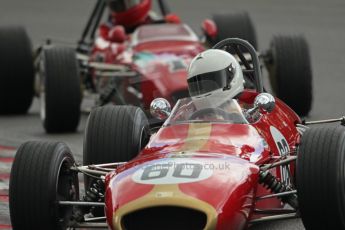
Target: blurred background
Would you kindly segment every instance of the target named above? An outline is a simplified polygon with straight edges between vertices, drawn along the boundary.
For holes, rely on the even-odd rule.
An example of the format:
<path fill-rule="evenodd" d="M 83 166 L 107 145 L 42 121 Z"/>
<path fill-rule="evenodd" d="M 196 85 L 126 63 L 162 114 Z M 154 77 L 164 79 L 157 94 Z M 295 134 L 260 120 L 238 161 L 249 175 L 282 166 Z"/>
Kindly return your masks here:
<path fill-rule="evenodd" d="M 234 12 L 247 11 L 253 21 L 256 28 L 260 51 L 266 50 L 273 35 L 282 34 L 294 35 L 303 34 L 309 43 L 312 62 L 313 76 L 313 92 L 314 98 L 313 108 L 308 119 L 333 118 L 345 115 L 345 102 L 344 98 L 345 82 L 345 0 L 223 0 L 171 0 L 169 3 L 172 11 L 176 13 L 199 34 L 202 20 L 206 18 L 211 18 L 212 13 L 223 12 Z M 0 0 L 0 25 L 24 25 L 35 46 L 42 44 L 47 38 L 72 44 L 78 41 L 79 37 L 94 4 L 96 0 Z M 83 131 L 85 126 L 86 115 L 84 115 L 77 134 L 46 135 L 44 131 L 39 116 L 37 99 L 27 116 L 0 116 L 0 145 L 17 147 L 24 141 L 35 139 L 60 140 L 68 143 L 77 156 L 77 160 L 81 160 Z M 286 222 L 259 227 L 255 229 L 304 229 L 298 219 Z"/>

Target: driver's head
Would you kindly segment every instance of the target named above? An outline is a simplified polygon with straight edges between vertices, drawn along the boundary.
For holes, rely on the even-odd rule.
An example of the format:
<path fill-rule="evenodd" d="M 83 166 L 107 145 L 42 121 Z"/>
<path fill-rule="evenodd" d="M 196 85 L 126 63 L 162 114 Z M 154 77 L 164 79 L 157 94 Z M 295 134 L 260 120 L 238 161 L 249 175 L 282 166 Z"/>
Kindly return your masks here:
<path fill-rule="evenodd" d="M 112 12 L 112 15 L 114 20 L 117 25 L 121 25 L 127 28 L 129 28 L 137 26 L 144 22 L 147 18 L 150 10 L 151 10 L 151 0 L 107 0 L 109 6 Z"/>
<path fill-rule="evenodd" d="M 188 70 L 188 80 L 189 93 L 193 100 L 195 105 L 201 108 L 214 107 L 218 107 L 239 95 L 244 89 L 244 80 L 242 70 L 240 65 L 234 56 L 223 50 L 215 49 L 210 49 L 201 53 L 194 58 L 191 63 Z"/>

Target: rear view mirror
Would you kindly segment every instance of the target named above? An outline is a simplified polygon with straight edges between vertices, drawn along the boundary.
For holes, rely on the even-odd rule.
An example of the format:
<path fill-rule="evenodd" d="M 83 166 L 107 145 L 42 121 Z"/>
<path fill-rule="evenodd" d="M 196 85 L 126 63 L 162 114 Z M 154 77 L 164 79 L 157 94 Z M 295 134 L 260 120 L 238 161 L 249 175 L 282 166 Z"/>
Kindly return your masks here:
<path fill-rule="evenodd" d="M 158 118 L 156 119 L 164 120 L 168 118 L 170 116 L 171 112 L 171 106 L 169 102 L 166 99 L 162 98 L 157 98 L 153 100 L 150 105 L 150 112 L 152 116 Z"/>
<path fill-rule="evenodd" d="M 267 93 L 262 93 L 258 95 L 257 95 L 254 101 L 254 107 L 259 109 L 261 113 L 262 112 L 267 113 L 271 113 L 275 107 L 275 100 L 273 96 L 271 94 Z"/>
<path fill-rule="evenodd" d="M 209 19 L 205 19 L 202 23 L 202 29 L 207 37 L 210 39 L 215 40 L 217 35 L 218 31 L 216 24 L 211 20 Z"/>

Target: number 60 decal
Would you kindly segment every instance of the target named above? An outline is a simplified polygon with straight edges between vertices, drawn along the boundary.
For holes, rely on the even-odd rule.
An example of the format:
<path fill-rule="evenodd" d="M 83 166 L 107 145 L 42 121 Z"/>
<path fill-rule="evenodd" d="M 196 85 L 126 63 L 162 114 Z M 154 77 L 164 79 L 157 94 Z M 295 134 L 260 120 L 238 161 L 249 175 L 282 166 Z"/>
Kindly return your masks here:
<path fill-rule="evenodd" d="M 203 165 L 198 162 L 193 160 L 179 159 L 169 159 L 167 160 L 163 160 L 157 161 L 136 171 L 133 175 L 133 179 L 136 183 L 147 184 L 169 184 L 190 183 L 199 181 L 204 180 L 210 177 L 213 173 L 213 171 L 209 169 L 204 169 Z"/>
<path fill-rule="evenodd" d="M 270 130 L 271 134 L 274 140 L 278 151 L 280 155 L 281 156 L 285 156 L 289 154 L 290 150 L 289 146 L 287 141 L 283 135 L 279 130 L 272 126 L 271 125 Z M 288 165 L 284 165 L 286 166 L 280 166 L 281 177 L 282 181 L 285 185 L 289 185 L 291 184 L 290 177 L 290 172 L 289 174 L 290 169 Z"/>

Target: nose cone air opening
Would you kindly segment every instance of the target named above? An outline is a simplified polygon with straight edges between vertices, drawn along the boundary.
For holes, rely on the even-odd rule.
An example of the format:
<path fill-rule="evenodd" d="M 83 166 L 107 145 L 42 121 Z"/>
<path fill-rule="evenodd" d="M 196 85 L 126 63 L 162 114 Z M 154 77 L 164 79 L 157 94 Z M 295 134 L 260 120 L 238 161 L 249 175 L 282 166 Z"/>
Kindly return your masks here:
<path fill-rule="evenodd" d="M 123 229 L 130 230 L 141 229 L 145 226 L 145 229 L 155 230 L 159 230 L 163 229 L 168 230 L 197 230 L 204 229 L 207 223 L 207 215 L 200 211 L 188 208 L 183 207 L 171 206 L 161 206 L 157 207 L 150 207 L 143 209 L 135 211 L 126 215 L 122 219 L 122 225 Z"/>

